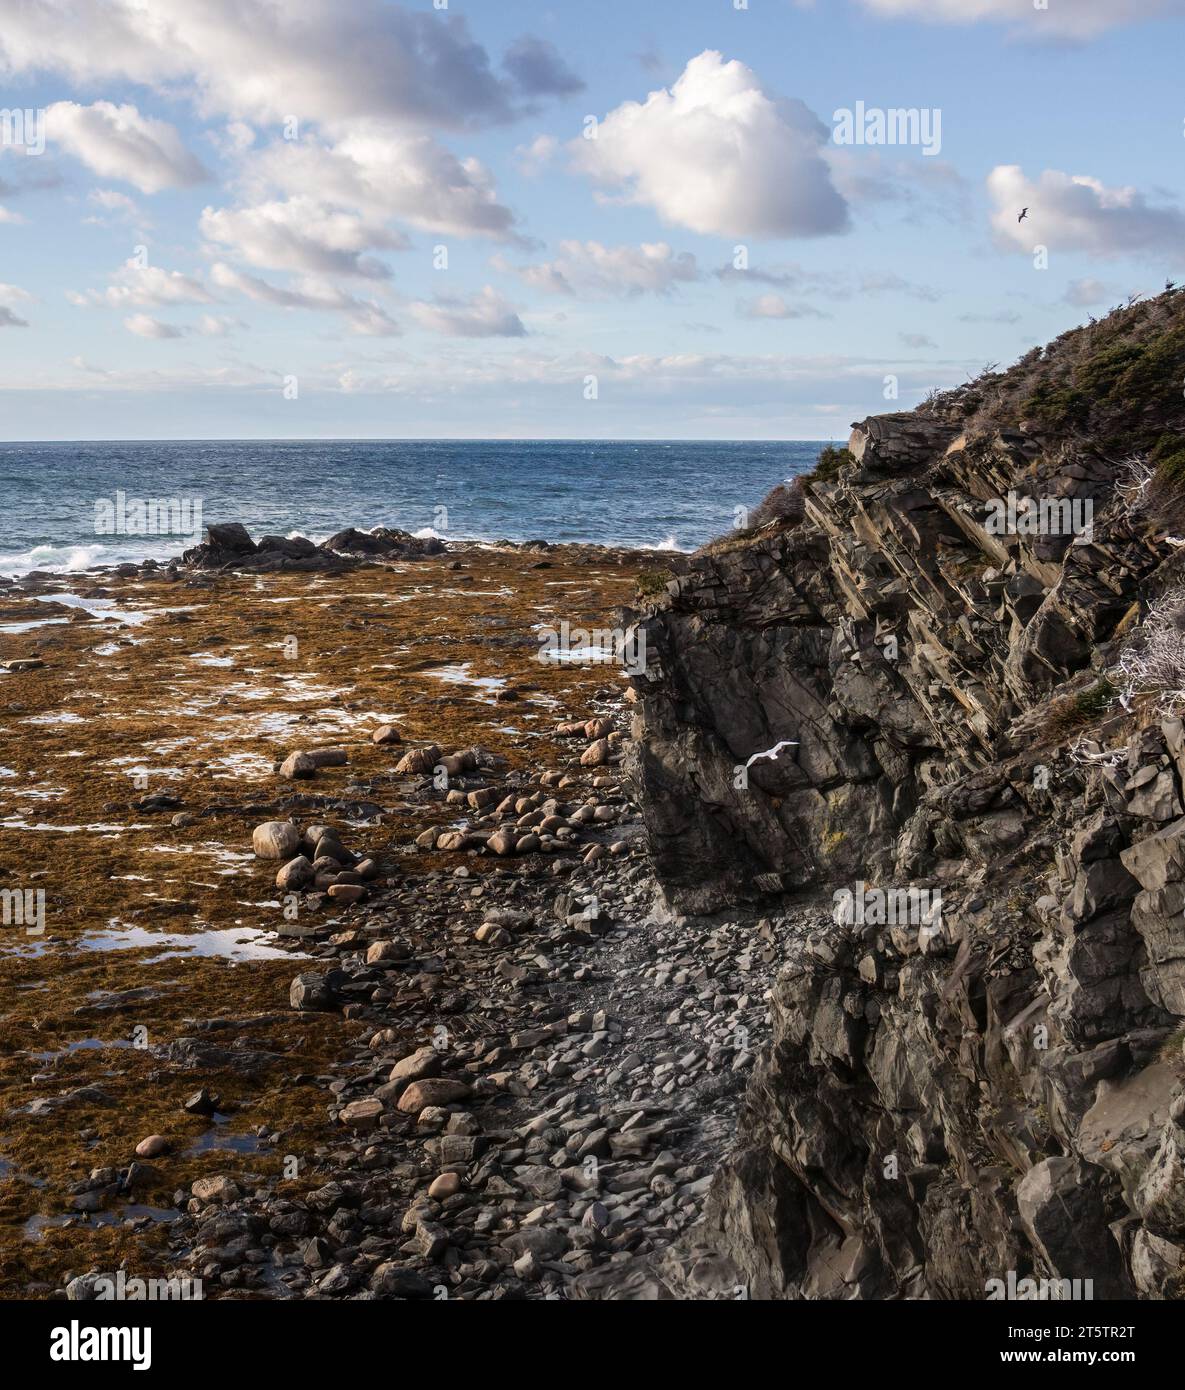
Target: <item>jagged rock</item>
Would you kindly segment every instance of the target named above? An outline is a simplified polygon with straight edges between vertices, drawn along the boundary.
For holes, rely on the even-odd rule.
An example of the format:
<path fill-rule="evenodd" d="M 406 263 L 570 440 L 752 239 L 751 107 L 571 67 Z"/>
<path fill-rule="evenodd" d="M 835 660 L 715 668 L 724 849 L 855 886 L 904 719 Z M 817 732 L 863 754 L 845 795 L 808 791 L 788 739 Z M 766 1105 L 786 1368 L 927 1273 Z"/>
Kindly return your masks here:
<path fill-rule="evenodd" d="M 256 554 L 257 548 L 246 529 L 241 523 L 225 523 L 207 527 L 206 540 L 200 545 L 184 552 L 183 559 L 186 564 L 195 568 L 221 568 L 243 560 Z"/>
<path fill-rule="evenodd" d="M 290 1005 L 293 1009 L 309 1011 L 329 1011 L 338 1008 L 340 988 L 349 980 L 343 971 L 331 970 L 324 973 L 306 972 L 299 975 L 294 979 L 290 988 Z"/>
<path fill-rule="evenodd" d="M 441 758 L 441 748 L 434 744 L 421 749 L 409 750 L 397 764 L 394 770 L 398 774 L 421 774 L 431 771 Z"/>
<path fill-rule="evenodd" d="M 1104 1219 L 1104 1210 L 1098 1199 L 1099 1181 L 1097 1172 L 1073 1157 L 1054 1157 L 1042 1161 L 1027 1174 L 1017 1189 L 1017 1211 L 1028 1235 L 1055 1279 L 1091 1279 L 1095 1298 L 1114 1298 L 1129 1293 L 1123 1276 L 1119 1249 Z"/>
<path fill-rule="evenodd" d="M 353 556 L 406 559 L 439 554 L 445 550 L 444 543 L 435 537 L 422 538 L 397 529 L 378 527 L 368 533 L 350 528 L 337 533 L 322 543 L 320 550 Z"/>
<path fill-rule="evenodd" d="M 625 773 L 637 791 L 665 904 L 674 913 L 717 911 L 737 902 L 824 885 L 854 894 L 891 885 L 941 895 L 940 923 L 827 921 L 792 945 L 772 993 L 773 1048 L 756 1066 L 736 1151 L 716 1178 L 702 1222 L 662 1259 L 618 1275 L 639 1297 L 681 1295 L 734 1277 L 756 1298 L 976 1298 L 1010 1270 L 1093 1280 L 1095 1298 L 1147 1295 L 1177 1267 L 1185 1236 L 1180 1128 L 1172 1118 L 1174 1080 L 1160 1052 L 1185 1016 L 1185 723 L 1128 716 L 1114 700 L 1117 656 L 1153 596 L 1181 587 L 1185 563 L 1157 529 L 1130 518 L 1109 454 L 1020 427 L 991 382 L 925 408 L 856 424 L 846 459 L 804 485 L 802 517 L 699 552 L 642 613 L 627 611 L 651 654 L 645 675 L 632 679 L 636 702 Z M 1010 495 L 1094 503 L 1090 535 L 1026 534 L 990 525 L 991 502 Z M 1163 295 L 1146 316 L 1177 331 L 1185 301 Z M 1049 350 L 1067 371 L 1084 340 L 1071 335 Z M 1136 431 L 1146 402 L 1124 406 Z"/>
<path fill-rule="evenodd" d="M 1185 819 L 1180 819 L 1131 845 L 1120 856 L 1126 869 L 1138 880 L 1144 890 L 1162 890 L 1168 883 L 1185 883 Z"/>

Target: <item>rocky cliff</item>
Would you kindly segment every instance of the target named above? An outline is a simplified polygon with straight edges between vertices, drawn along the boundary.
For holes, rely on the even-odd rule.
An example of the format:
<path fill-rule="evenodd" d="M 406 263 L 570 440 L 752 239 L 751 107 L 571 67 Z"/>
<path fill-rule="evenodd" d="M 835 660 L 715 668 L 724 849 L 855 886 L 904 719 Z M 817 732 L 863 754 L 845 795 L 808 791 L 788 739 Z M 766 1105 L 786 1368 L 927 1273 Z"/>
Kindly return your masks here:
<path fill-rule="evenodd" d="M 637 692 L 632 765 L 661 885 L 676 912 L 711 912 L 743 899 L 768 899 L 788 956 L 771 998 L 775 1043 L 751 1085 L 738 1148 L 713 1188 L 707 1220 L 657 1276 L 678 1297 L 735 1289 L 771 1298 L 983 1298 L 1006 1279 L 1091 1280 L 1094 1298 L 1180 1296 L 1185 1248 L 1185 731 L 1179 714 L 1185 682 L 1184 543 L 1175 532 L 1182 463 L 1185 298 L 1172 293 L 1123 310 L 921 408 L 858 423 L 846 454 L 806 482 L 785 519 L 705 548 L 638 618 L 650 662 Z"/>

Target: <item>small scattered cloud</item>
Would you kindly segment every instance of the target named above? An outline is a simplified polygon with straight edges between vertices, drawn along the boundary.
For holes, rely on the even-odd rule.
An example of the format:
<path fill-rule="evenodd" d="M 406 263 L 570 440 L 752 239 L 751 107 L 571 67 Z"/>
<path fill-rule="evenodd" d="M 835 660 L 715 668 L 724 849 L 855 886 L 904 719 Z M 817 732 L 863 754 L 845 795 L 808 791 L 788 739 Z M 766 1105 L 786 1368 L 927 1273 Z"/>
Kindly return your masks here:
<path fill-rule="evenodd" d="M 753 319 L 775 319 L 782 320 L 812 318 L 819 319 L 832 317 L 807 303 L 790 304 L 779 294 L 769 293 L 747 301 L 739 301 L 737 308 L 741 317 Z"/>
<path fill-rule="evenodd" d="M 145 217 L 139 204 L 132 198 L 115 189 L 93 189 L 88 195 L 88 203 L 99 209 L 98 213 L 86 216 L 82 221 L 87 225 L 108 226 L 122 224 L 134 224 L 145 229 L 153 224 Z"/>
<path fill-rule="evenodd" d="M 810 272 L 797 263 L 774 262 L 739 267 L 731 262 L 719 267 L 712 274 L 722 282 L 739 286 L 750 284 L 766 285 L 772 288 L 793 290 L 800 296 L 811 295 L 824 296 L 831 301 L 887 294 L 895 294 L 925 302 L 935 303 L 943 297 L 943 292 L 933 286 L 907 280 L 895 272 L 852 271 L 848 272 Z"/>
<path fill-rule="evenodd" d="M 390 268 L 369 253 L 372 249 L 403 249 L 407 239 L 388 230 L 384 225 L 353 213 L 337 210 L 311 197 L 297 196 L 284 201 L 274 201 L 240 209 L 203 209 L 199 225 L 205 239 L 232 248 L 237 256 L 255 267 L 382 280 L 390 276 Z"/>
<path fill-rule="evenodd" d="M 938 345 L 933 339 L 923 333 L 899 333 L 900 339 L 904 346 L 913 350 L 921 350 L 925 349 L 936 350 Z"/>
<path fill-rule="evenodd" d="M 502 65 L 521 94 L 528 97 L 569 96 L 586 89 L 584 81 L 569 67 L 551 42 L 528 35 L 516 40 L 504 56 Z"/>
<path fill-rule="evenodd" d="M 225 337 L 236 331 L 244 330 L 247 326 L 241 320 L 227 316 L 202 314 L 197 321 L 196 330 L 201 336 L 212 337 Z"/>
<path fill-rule="evenodd" d="M 280 286 L 262 278 L 236 269 L 222 262 L 217 262 L 211 267 L 210 278 L 219 289 L 239 294 L 250 300 L 277 308 L 341 313 L 351 331 L 362 336 L 397 336 L 401 331 L 399 325 L 377 301 L 357 298 L 326 280 L 311 276 L 301 277 L 291 286 Z"/>
<path fill-rule="evenodd" d="M 411 304 L 410 312 L 418 324 L 432 332 L 451 337 L 477 338 L 526 336 L 526 329 L 514 308 L 490 286 L 486 286 L 482 291 L 468 298 L 438 297 L 430 302 L 421 301 Z"/>
<path fill-rule="evenodd" d="M 926 21 L 965 24 L 988 21 L 1009 24 L 1016 35 L 1035 39 L 1050 38 L 1090 39 L 1113 27 L 1182 13 L 1185 7 L 1179 0 L 1067 0 L 1038 7 L 1032 0 L 862 0 L 865 8 L 884 18 L 915 18 Z"/>
<path fill-rule="evenodd" d="M 516 146 L 515 151 L 516 163 L 521 173 L 527 177 L 536 177 L 550 165 L 560 148 L 559 141 L 553 136 L 546 134 L 540 134 L 530 144 Z"/>
<path fill-rule="evenodd" d="M 959 322 L 971 324 L 983 324 L 1012 325 L 1021 321 L 1021 315 L 1012 311 L 1000 310 L 993 313 L 966 313 L 959 316 Z"/>
<path fill-rule="evenodd" d="M 154 266 L 141 266 L 136 260 L 129 260 L 112 277 L 112 282 L 104 291 L 92 290 L 83 293 L 67 292 L 67 299 L 78 307 L 156 307 L 185 304 L 208 304 L 214 302 L 214 296 L 202 282 L 187 274 Z"/>
<path fill-rule="evenodd" d="M 1063 296 L 1063 302 L 1075 307 L 1089 307 L 1105 303 L 1110 297 L 1107 287 L 1098 279 L 1087 277 L 1070 282 Z"/>
<path fill-rule="evenodd" d="M 135 314 L 124 319 L 124 327 L 134 335 L 148 339 L 159 340 L 177 339 L 184 335 L 181 328 L 161 321 L 145 314 Z"/>
<path fill-rule="evenodd" d="M 0 327 L 29 327 L 28 321 L 16 312 L 15 306 L 31 302 L 33 297 L 30 293 L 14 285 L 4 283 L 0 283 Z"/>
<path fill-rule="evenodd" d="M 513 267 L 501 256 L 493 260 L 494 268 L 517 275 L 527 286 L 544 292 L 586 298 L 612 298 L 633 297 L 644 293 L 669 294 L 675 286 L 700 280 L 701 274 L 695 256 L 690 253 L 675 253 L 668 244 L 661 242 L 637 245 L 607 246 L 599 242 L 570 240 L 560 243 L 559 253 L 553 260 L 533 265 Z"/>
<path fill-rule="evenodd" d="M 935 217 L 959 226 L 970 222 L 973 215 L 972 185 L 948 160 L 932 157 L 903 157 L 868 147 L 834 146 L 826 152 L 834 183 L 841 195 L 852 204 L 897 206 L 908 224 Z"/>
<path fill-rule="evenodd" d="M 211 177 L 202 164 L 184 145 L 176 128 L 166 122 L 142 115 L 134 105 L 98 101 L 86 107 L 71 101 L 60 101 L 46 109 L 46 132 L 48 141 L 78 159 L 99 176 L 129 183 L 146 194 L 195 185 Z"/>

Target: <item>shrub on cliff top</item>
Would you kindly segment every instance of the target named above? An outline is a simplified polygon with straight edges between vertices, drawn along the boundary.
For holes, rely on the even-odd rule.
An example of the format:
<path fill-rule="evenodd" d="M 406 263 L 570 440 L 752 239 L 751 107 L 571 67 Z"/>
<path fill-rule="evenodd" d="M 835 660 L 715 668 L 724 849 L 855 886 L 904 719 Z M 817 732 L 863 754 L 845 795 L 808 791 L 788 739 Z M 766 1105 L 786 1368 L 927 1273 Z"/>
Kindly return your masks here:
<path fill-rule="evenodd" d="M 968 429 L 985 432 L 1024 425 L 1038 436 L 1074 437 L 1084 445 L 1097 444 L 1104 456 L 1126 457 L 1135 452 L 1151 453 L 1166 437 L 1181 449 L 1185 412 L 1180 384 L 1185 377 L 1185 296 L 1173 286 L 1151 299 L 1123 304 L 1101 319 L 1064 333 L 1043 348 L 1032 349 L 1005 371 L 987 371 L 974 382 L 938 396 L 927 409 L 933 414 L 964 417 L 967 399 L 978 398 L 979 406 L 968 422 Z"/>
<path fill-rule="evenodd" d="M 768 493 L 749 518 L 751 528 L 758 529 L 773 521 L 797 523 L 802 520 L 804 513 L 804 500 L 801 479 L 795 479 L 788 483 L 779 483 Z"/>
<path fill-rule="evenodd" d="M 829 481 L 837 477 L 842 468 L 854 463 L 853 457 L 847 448 L 828 445 L 820 453 L 815 468 L 811 474 L 805 476 L 803 482 L 818 481 Z"/>

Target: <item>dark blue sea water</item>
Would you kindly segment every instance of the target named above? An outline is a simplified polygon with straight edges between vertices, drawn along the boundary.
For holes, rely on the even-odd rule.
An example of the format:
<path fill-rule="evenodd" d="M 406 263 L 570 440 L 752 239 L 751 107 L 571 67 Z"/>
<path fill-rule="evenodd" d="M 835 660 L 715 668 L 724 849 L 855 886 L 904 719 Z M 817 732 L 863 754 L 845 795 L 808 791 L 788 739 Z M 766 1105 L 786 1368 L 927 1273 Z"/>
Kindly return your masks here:
<path fill-rule="evenodd" d="M 35 569 L 74 570 L 116 561 L 175 555 L 193 542 L 188 535 L 97 534 L 96 503 L 124 498 L 200 500 L 203 523 L 241 520 L 253 534 L 306 535 L 318 541 L 347 526 L 369 529 L 381 525 L 448 538 L 572 541 L 689 550 L 735 526 L 737 508 L 754 507 L 774 484 L 811 468 L 823 445 L 812 442 L 388 441 L 0 443 L 0 575 Z"/>

